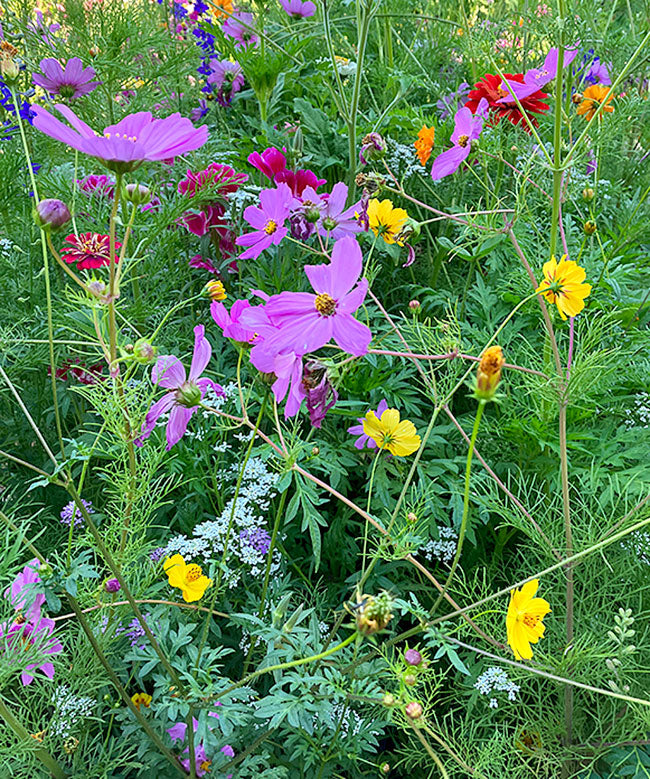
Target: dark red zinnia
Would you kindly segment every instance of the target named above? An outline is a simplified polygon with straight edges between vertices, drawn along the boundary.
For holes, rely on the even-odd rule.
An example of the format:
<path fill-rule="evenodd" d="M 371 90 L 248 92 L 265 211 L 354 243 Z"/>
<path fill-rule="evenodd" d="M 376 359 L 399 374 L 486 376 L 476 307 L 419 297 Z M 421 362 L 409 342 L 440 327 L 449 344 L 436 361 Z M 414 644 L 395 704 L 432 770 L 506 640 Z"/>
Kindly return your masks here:
<path fill-rule="evenodd" d="M 95 269 L 109 264 L 110 250 L 110 236 L 88 232 L 79 235 L 73 234 L 66 237 L 65 241 L 70 244 L 61 250 L 62 257 L 68 264 L 77 263 L 77 269 Z M 122 244 L 116 241 L 115 250 L 119 249 Z M 116 254 L 113 261 L 119 261 Z"/>
<path fill-rule="evenodd" d="M 508 96 L 508 92 L 500 88 L 503 79 L 497 75 L 487 74 L 477 82 L 468 94 L 466 105 L 474 114 L 482 97 L 488 100 L 492 126 L 497 124 L 504 117 L 514 125 L 522 124 L 523 130 L 530 131 L 524 120 L 523 114 L 516 102 L 498 103 L 500 99 Z M 519 102 L 529 116 L 533 124 L 537 127 L 538 121 L 529 114 L 542 113 L 549 110 L 549 105 L 543 101 L 549 95 L 539 90 Z M 524 84 L 523 74 L 504 74 L 507 80 Z"/>

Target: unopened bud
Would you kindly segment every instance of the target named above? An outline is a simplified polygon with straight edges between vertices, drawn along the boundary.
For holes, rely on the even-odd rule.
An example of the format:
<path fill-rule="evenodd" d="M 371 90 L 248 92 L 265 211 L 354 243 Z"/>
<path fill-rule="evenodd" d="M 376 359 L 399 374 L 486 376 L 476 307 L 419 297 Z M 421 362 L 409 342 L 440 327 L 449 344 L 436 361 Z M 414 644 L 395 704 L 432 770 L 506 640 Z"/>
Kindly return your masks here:
<path fill-rule="evenodd" d="M 416 720 L 421 718 L 423 713 L 423 708 L 421 704 L 415 701 L 413 701 L 406 705 L 405 710 L 405 715 L 411 719 Z"/>
<path fill-rule="evenodd" d="M 136 205 L 143 205 L 149 203 L 151 199 L 151 193 L 148 187 L 144 185 L 135 183 L 129 183 L 124 188 L 124 195 L 126 200 Z"/>
<path fill-rule="evenodd" d="M 412 687 L 417 684 L 417 676 L 413 673 L 408 673 L 403 676 L 403 681 L 406 686 Z"/>
<path fill-rule="evenodd" d="M 380 771 L 383 775 L 387 775 L 391 772 L 391 768 L 390 764 L 385 762 L 380 767 Z"/>
<path fill-rule="evenodd" d="M 593 235 L 597 231 L 597 227 L 596 223 L 592 220 L 588 220 L 583 227 L 584 233 L 589 236 Z"/>
<path fill-rule="evenodd" d="M 111 594 L 118 592 L 121 588 L 118 578 L 111 578 L 109 579 L 105 579 L 103 583 L 104 590 L 108 593 Z"/>
<path fill-rule="evenodd" d="M 404 658 L 408 665 L 415 666 L 419 666 L 422 662 L 422 656 L 418 650 L 412 649 L 407 649 L 404 654 Z"/>
<path fill-rule="evenodd" d="M 587 203 L 588 202 L 592 201 L 595 196 L 595 192 L 594 192 L 593 188 L 587 187 L 583 189 L 582 195 L 583 201 L 584 199 Z"/>
<path fill-rule="evenodd" d="M 582 102 L 583 97 L 581 93 L 577 92 L 575 92 L 572 97 L 572 102 L 577 105 L 578 104 Z"/>
<path fill-rule="evenodd" d="M 227 297 L 223 283 L 219 280 L 211 280 L 205 284 L 203 293 L 213 301 L 221 301 L 226 299 Z"/>
<path fill-rule="evenodd" d="M 137 362 L 144 365 L 149 364 L 157 357 L 157 348 L 152 345 L 148 340 L 141 338 L 133 345 L 133 356 Z"/>
<path fill-rule="evenodd" d="M 299 125 L 295 131 L 292 146 L 294 154 L 297 158 L 301 157 L 303 153 L 304 139 L 302 130 Z"/>
<path fill-rule="evenodd" d="M 20 71 L 18 64 L 13 59 L 7 58 L 0 58 L 0 74 L 5 82 L 10 83 L 18 79 Z"/>
<path fill-rule="evenodd" d="M 58 199 L 43 199 L 35 206 L 34 217 L 36 222 L 41 227 L 57 231 L 71 220 L 71 214 L 66 204 L 62 201 Z"/>
<path fill-rule="evenodd" d="M 383 696 L 382 700 L 382 704 L 385 706 L 389 707 L 394 705 L 396 701 L 394 696 L 390 693 L 385 693 Z"/>
<path fill-rule="evenodd" d="M 414 524 L 417 522 L 418 518 L 416 514 L 410 511 L 407 515 L 407 521 L 412 524 Z"/>
<path fill-rule="evenodd" d="M 186 381 L 176 390 L 175 394 L 176 402 L 180 405 L 186 408 L 195 408 L 201 401 L 202 397 L 201 388 L 191 381 Z"/>
<path fill-rule="evenodd" d="M 494 399 L 498 385 L 501 379 L 501 371 L 505 361 L 502 350 L 500 346 L 495 346 L 487 348 L 482 356 L 478 367 L 474 391 L 474 395 L 478 400 L 489 401 Z"/>
<path fill-rule="evenodd" d="M 409 302 L 408 306 L 411 311 L 416 312 L 420 311 L 419 310 L 421 305 L 419 301 L 415 299 L 414 299 Z"/>
<path fill-rule="evenodd" d="M 51 576 L 53 574 L 54 570 L 52 566 L 46 562 L 41 564 L 38 570 L 39 575 L 43 578 Z"/>
<path fill-rule="evenodd" d="M 91 293 L 97 296 L 102 296 L 106 294 L 107 288 L 106 284 L 102 280 L 93 279 L 86 284 L 88 288 Z"/>
<path fill-rule="evenodd" d="M 318 446 L 314 446 L 311 451 L 312 456 L 316 456 L 319 454 L 320 450 Z"/>

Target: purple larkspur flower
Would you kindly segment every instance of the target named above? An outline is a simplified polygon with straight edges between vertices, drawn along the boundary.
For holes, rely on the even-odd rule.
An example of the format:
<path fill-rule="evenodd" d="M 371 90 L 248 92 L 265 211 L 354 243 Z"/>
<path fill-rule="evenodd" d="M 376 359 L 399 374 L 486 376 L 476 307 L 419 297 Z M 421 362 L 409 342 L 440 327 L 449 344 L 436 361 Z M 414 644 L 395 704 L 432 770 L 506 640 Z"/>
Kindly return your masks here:
<path fill-rule="evenodd" d="M 501 81 L 501 89 L 510 93 L 496 102 L 501 103 L 511 103 L 513 93 L 520 102 L 529 97 L 556 78 L 558 69 L 559 50 L 553 46 L 549 51 L 541 68 L 531 68 L 524 75 L 524 84 L 506 80 Z M 563 58 L 563 69 L 571 64 L 578 54 L 578 47 L 565 50 Z"/>
<path fill-rule="evenodd" d="M 201 375 L 209 363 L 212 353 L 212 348 L 205 336 L 205 329 L 203 325 L 197 325 L 194 329 L 195 341 L 189 376 L 180 360 L 172 355 L 160 356 L 152 369 L 151 378 L 153 383 L 170 391 L 152 405 L 146 415 L 139 438 L 134 442 L 140 446 L 148 438 L 155 427 L 158 419 L 163 413 L 170 412 L 166 428 L 167 450 L 171 449 L 184 435 L 191 418 L 209 386 L 219 395 L 224 395 L 223 389 L 210 379 Z"/>
<path fill-rule="evenodd" d="M 355 448 L 362 449 L 365 447 L 373 449 L 377 448 L 377 445 L 374 440 L 365 434 L 363 422 L 364 422 L 364 417 L 357 418 L 359 424 L 348 428 L 347 432 L 352 435 L 358 436 L 354 444 Z M 382 398 L 375 413 L 377 418 L 381 418 L 384 411 L 388 408 L 388 404 L 386 400 Z"/>
<path fill-rule="evenodd" d="M 590 66 L 583 80 L 585 83 L 593 85 L 599 83 L 607 86 L 611 85 L 611 79 L 607 65 L 601 61 L 599 57 L 595 57 Z"/>
<path fill-rule="evenodd" d="M 126 629 L 119 630 L 119 632 L 124 634 L 129 640 L 131 647 L 137 646 L 137 648 L 144 648 L 145 644 L 141 640 L 145 635 L 145 631 L 137 616 L 131 620 L 131 621 Z M 147 622 L 147 615 L 143 615 L 143 619 Z"/>
<path fill-rule="evenodd" d="M 66 125 L 41 106 L 34 106 L 34 126 L 43 133 L 84 153 L 97 158 L 108 168 L 120 172 L 131 171 L 145 161 L 166 161 L 199 148 L 207 141 L 208 131 L 206 126 L 195 128 L 191 121 L 177 113 L 162 119 L 154 118 L 150 112 L 141 112 L 129 115 L 116 124 L 107 126 L 101 134 L 97 134 L 68 107 L 62 104 L 55 104 L 54 108 L 73 126 Z"/>
<path fill-rule="evenodd" d="M 39 573 L 40 563 L 38 559 L 33 558 L 16 577 L 9 588 L 4 593 L 5 598 L 9 598 L 13 607 L 27 621 L 35 623 L 41 618 L 41 608 L 44 604 L 46 599 L 44 594 L 35 591 L 36 587 L 42 583 Z"/>
<path fill-rule="evenodd" d="M 149 553 L 149 559 L 155 563 L 159 562 L 167 554 L 167 550 L 165 546 L 161 546 L 156 548 Z"/>
<path fill-rule="evenodd" d="M 101 82 L 92 80 L 97 74 L 92 67 L 84 67 L 80 58 L 74 57 L 67 61 L 64 68 L 56 58 L 46 58 L 41 60 L 40 66 L 42 73 L 33 73 L 33 83 L 55 96 L 71 99 L 75 99 L 87 95 L 99 86 Z"/>
<path fill-rule="evenodd" d="M 294 18 L 305 18 L 313 16 L 316 11 L 316 4 L 310 0 L 303 2 L 303 0 L 279 0 L 282 7 L 288 15 Z"/>
<path fill-rule="evenodd" d="M 217 101 L 221 106 L 226 107 L 232 102 L 232 98 L 240 91 L 244 84 L 244 76 L 240 63 L 227 60 L 219 60 L 215 58 L 209 61 L 210 73 L 207 79 L 207 84 L 211 85 L 216 91 L 216 97 Z"/>
<path fill-rule="evenodd" d="M 259 43 L 259 38 L 253 29 L 254 25 L 253 14 L 244 12 L 237 12 L 228 17 L 222 26 L 222 32 L 227 36 L 233 39 L 236 48 L 247 48 L 250 46 L 257 46 Z"/>
<path fill-rule="evenodd" d="M 260 554 L 267 554 L 270 548 L 271 542 L 271 536 L 264 528 L 256 527 L 248 527 L 239 532 L 239 539 L 242 546 L 251 547 Z"/>
<path fill-rule="evenodd" d="M 260 206 L 248 206 L 244 211 L 243 217 L 255 230 L 240 236 L 235 241 L 236 245 L 249 247 L 240 255 L 240 259 L 256 258 L 266 249 L 273 245 L 278 245 L 288 232 L 285 223 L 289 216 L 294 199 L 288 184 L 281 183 L 274 189 L 263 190 L 260 194 Z"/>
<path fill-rule="evenodd" d="M 8 655 L 18 664 L 22 665 L 25 652 L 33 647 L 35 652 L 41 655 L 36 662 L 29 663 L 21 673 L 21 681 L 23 686 L 27 686 L 33 682 L 34 676 L 31 672 L 39 669 L 48 679 L 53 679 L 55 670 L 53 663 L 44 656 L 58 654 L 63 650 L 62 644 L 52 635 L 56 623 L 51 619 L 44 617 L 38 617 L 35 621 L 0 625 L 0 635 L 8 651 L 4 658 L 5 662 L 9 659 Z"/>
<path fill-rule="evenodd" d="M 204 117 L 209 113 L 209 104 L 205 99 L 201 98 L 199 101 L 199 105 L 191 110 L 190 114 L 190 118 L 192 122 L 197 122 Z"/>
<path fill-rule="evenodd" d="M 77 506 L 74 499 L 64 506 L 60 513 L 61 522 L 69 527 L 72 521 L 75 527 L 83 526 L 84 522 L 84 519 L 80 509 Z M 93 514 L 95 512 L 91 501 L 82 499 L 82 503 L 89 514 Z"/>
<path fill-rule="evenodd" d="M 472 140 L 478 139 L 483 128 L 484 116 L 489 102 L 482 97 L 475 115 L 469 108 L 463 107 L 455 114 L 455 129 L 451 136 L 452 147 L 435 158 L 432 165 L 431 176 L 434 181 L 454 173 L 467 158 L 471 152 Z"/>

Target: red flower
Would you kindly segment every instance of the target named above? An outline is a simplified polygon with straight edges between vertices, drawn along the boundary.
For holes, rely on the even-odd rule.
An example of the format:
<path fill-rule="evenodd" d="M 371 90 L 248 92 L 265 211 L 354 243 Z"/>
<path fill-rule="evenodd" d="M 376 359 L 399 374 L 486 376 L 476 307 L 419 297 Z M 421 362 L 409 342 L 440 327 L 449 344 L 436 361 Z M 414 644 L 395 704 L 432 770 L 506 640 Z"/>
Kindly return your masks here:
<path fill-rule="evenodd" d="M 524 120 L 523 114 L 516 102 L 498 103 L 500 99 L 509 96 L 508 92 L 500 88 L 503 79 L 497 75 L 487 74 L 476 83 L 474 87 L 468 94 L 468 99 L 465 104 L 474 114 L 482 97 L 486 98 L 489 104 L 489 109 L 491 116 L 491 124 L 496 125 L 504 117 L 514 125 L 522 124 L 523 129 L 529 132 L 528 126 Z M 543 101 L 549 95 L 539 90 L 520 101 L 527 114 L 542 113 L 549 110 L 549 105 Z M 504 74 L 507 80 L 524 84 L 524 74 Z M 534 117 L 528 116 L 536 127 L 538 123 Z"/>
<path fill-rule="evenodd" d="M 205 188 L 208 194 L 215 196 L 224 196 L 237 190 L 239 186 L 248 180 L 248 175 L 244 173 L 236 173 L 232 167 L 218 163 L 211 163 L 207 168 L 197 173 L 187 170 L 187 177 L 178 183 L 178 192 L 192 197 Z"/>
<path fill-rule="evenodd" d="M 73 233 L 64 239 L 71 245 L 60 250 L 64 260 L 70 264 L 77 262 L 77 269 L 92 269 L 101 267 L 109 264 L 110 246 L 110 236 L 90 232 L 77 235 Z M 115 250 L 119 249 L 122 244 L 116 241 Z M 119 261 L 116 254 L 113 261 Z"/>

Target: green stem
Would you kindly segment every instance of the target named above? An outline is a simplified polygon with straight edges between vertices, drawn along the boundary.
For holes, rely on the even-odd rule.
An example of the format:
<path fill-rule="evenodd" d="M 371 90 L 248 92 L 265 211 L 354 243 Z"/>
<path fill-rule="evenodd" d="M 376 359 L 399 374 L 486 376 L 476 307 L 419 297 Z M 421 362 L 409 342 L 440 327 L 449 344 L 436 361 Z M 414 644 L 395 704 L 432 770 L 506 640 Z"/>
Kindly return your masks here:
<path fill-rule="evenodd" d="M 359 588 L 362 588 L 367 577 L 365 573 L 367 560 L 367 552 L 368 530 L 369 525 L 368 518 L 370 515 L 370 511 L 374 479 L 377 466 L 382 452 L 382 448 L 378 447 L 374 458 L 369 482 L 365 522 L 364 527 L 364 536 L 362 560 L 362 576 L 359 584 Z"/>
<path fill-rule="evenodd" d="M 561 192 L 563 176 L 561 153 L 562 123 L 562 103 L 564 48 L 564 23 L 565 13 L 564 0 L 558 0 L 559 6 L 559 16 L 560 38 L 558 48 L 557 72 L 555 83 L 554 145 L 553 168 L 553 194 L 550 239 L 550 256 L 555 255 L 557 243 L 558 226 L 562 193 Z"/>
<path fill-rule="evenodd" d="M 477 436 L 484 409 L 486 404 L 486 400 L 479 400 L 479 404 L 477 410 L 467 455 L 465 477 L 463 512 L 457 547 L 448 576 L 442 591 L 439 595 L 432 608 L 430 613 L 434 613 L 440 604 L 452 581 L 461 556 L 463 546 L 467 528 L 469 513 L 469 500 L 472 460 Z"/>
<path fill-rule="evenodd" d="M 360 22 L 357 52 L 357 63 L 353 91 L 350 106 L 348 124 L 349 158 L 348 199 L 351 203 L 354 198 L 357 163 L 356 150 L 356 123 L 360 97 L 364 60 L 369 29 L 373 14 L 370 9 L 374 0 L 367 0 L 368 6 L 364 6 Z M 357 0 L 358 5 L 363 0 Z"/>
<path fill-rule="evenodd" d="M 26 747 L 33 744 L 34 740 L 24 726 L 14 715 L 7 705 L 6 701 L 0 697 L 0 715 L 15 734 L 20 741 L 25 742 Z M 55 779 L 65 779 L 68 775 L 52 755 L 45 749 L 41 747 L 37 747 L 32 750 L 36 756 Z"/>
<path fill-rule="evenodd" d="M 109 222 L 109 301 L 108 305 L 109 323 L 109 346 L 110 360 L 111 364 L 117 359 L 117 330 L 115 308 L 115 290 L 116 268 L 113 260 L 115 256 L 116 236 L 116 221 L 117 213 L 121 197 L 123 174 L 117 173 L 114 199 Z"/>

